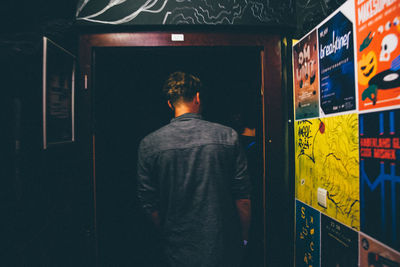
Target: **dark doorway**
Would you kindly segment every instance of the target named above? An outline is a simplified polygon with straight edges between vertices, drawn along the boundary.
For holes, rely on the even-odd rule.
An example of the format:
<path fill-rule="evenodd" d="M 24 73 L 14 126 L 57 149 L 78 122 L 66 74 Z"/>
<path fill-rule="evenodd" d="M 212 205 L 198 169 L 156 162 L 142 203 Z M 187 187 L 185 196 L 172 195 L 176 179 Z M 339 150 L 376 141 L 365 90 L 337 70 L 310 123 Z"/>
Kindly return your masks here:
<path fill-rule="evenodd" d="M 206 119 L 233 127 L 239 130 L 240 124 L 237 114 L 246 114 L 244 118 L 251 118 L 256 126 L 257 140 L 260 161 L 258 165 L 260 176 L 256 178 L 254 206 L 256 210 L 254 219 L 260 223 L 257 227 L 263 227 L 262 180 L 262 123 L 261 86 L 261 62 L 260 49 L 252 47 L 174 47 L 151 48 L 129 47 L 121 48 L 94 48 L 94 89 L 93 106 L 95 123 L 96 209 L 96 221 L 98 252 L 98 262 L 100 266 L 160 266 L 159 259 L 158 235 L 144 215 L 136 199 L 136 155 L 139 142 L 144 136 L 168 123 L 173 116 L 161 94 L 163 84 L 169 74 L 178 70 L 190 72 L 200 77 L 206 88 L 202 95 L 205 105 L 203 114 Z M 251 255 L 248 266 L 263 266 L 263 229 L 260 228 L 258 246 Z"/>

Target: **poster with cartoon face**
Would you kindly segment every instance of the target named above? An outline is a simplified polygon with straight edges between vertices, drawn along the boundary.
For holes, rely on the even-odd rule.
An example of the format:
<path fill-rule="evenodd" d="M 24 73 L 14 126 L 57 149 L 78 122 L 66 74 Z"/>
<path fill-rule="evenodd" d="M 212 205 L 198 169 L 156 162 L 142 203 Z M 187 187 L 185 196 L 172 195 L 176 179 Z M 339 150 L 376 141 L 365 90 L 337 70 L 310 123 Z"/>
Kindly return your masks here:
<path fill-rule="evenodd" d="M 359 111 L 364 110 L 389 107 L 400 105 L 400 28 L 400 0 L 355 0 L 356 20 L 357 46 L 356 48 L 358 57 L 357 61 Z"/>
<path fill-rule="evenodd" d="M 318 60 L 317 35 L 317 31 L 315 30 L 305 37 L 293 46 L 293 60 L 294 90 L 295 108 L 296 120 L 315 117 L 319 117 L 319 105 Z"/>

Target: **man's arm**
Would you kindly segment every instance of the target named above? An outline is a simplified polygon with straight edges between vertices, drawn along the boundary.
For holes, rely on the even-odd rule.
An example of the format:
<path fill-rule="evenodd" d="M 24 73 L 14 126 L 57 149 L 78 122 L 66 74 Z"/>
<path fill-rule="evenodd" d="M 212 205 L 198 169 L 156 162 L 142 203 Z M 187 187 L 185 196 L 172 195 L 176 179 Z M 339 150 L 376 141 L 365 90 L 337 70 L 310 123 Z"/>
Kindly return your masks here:
<path fill-rule="evenodd" d="M 235 176 L 233 180 L 233 184 L 232 189 L 236 204 L 242 228 L 242 234 L 243 240 L 248 240 L 249 229 L 250 225 L 251 217 L 251 209 L 250 192 L 251 188 L 250 181 L 247 168 L 247 161 L 246 156 L 243 149 L 239 143 L 239 139 L 236 133 L 236 149 Z"/>
<path fill-rule="evenodd" d="M 237 201 L 236 199 L 236 204 L 238 211 L 242 228 L 242 238 L 247 241 L 249 236 L 249 230 L 251 218 L 251 203 L 250 199 L 238 199 Z"/>
<path fill-rule="evenodd" d="M 158 209 L 158 191 L 157 184 L 154 177 L 153 169 L 151 158 L 147 154 L 142 140 L 140 144 L 138 152 L 137 173 L 137 192 L 139 201 L 141 205 L 151 220 L 157 228 L 160 226 L 160 221 Z"/>

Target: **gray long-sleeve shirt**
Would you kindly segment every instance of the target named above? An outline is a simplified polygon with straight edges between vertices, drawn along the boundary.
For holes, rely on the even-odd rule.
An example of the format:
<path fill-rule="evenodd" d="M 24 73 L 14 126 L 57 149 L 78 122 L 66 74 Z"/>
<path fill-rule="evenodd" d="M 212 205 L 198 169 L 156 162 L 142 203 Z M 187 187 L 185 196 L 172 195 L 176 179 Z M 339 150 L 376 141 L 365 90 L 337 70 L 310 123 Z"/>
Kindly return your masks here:
<path fill-rule="evenodd" d="M 235 204 L 235 200 L 249 197 L 250 188 L 245 155 L 241 149 L 237 133 L 231 128 L 203 120 L 200 115 L 188 113 L 174 119 L 167 125 L 145 137 L 140 144 L 138 154 L 138 197 L 147 212 L 159 211 L 163 236 L 166 256 L 171 266 L 233 267 L 239 265 L 241 237 L 240 224 Z"/>

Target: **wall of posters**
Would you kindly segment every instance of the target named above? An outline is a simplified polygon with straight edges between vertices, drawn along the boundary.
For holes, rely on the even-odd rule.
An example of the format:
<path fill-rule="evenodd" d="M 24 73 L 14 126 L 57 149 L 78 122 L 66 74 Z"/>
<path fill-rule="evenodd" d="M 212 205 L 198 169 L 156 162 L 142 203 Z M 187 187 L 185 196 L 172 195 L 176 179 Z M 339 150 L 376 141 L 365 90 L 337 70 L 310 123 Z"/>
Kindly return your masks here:
<path fill-rule="evenodd" d="M 317 119 L 297 121 L 295 125 L 295 168 L 296 198 L 321 211 L 347 225 L 359 230 L 359 166 L 358 143 L 358 119 L 357 114 L 345 114 L 347 115 Z M 321 206 L 317 199 L 317 193 L 319 188 L 327 191 L 327 202 L 326 207 Z"/>
<path fill-rule="evenodd" d="M 319 88 L 320 108 L 318 117 L 308 117 L 299 112 L 300 95 L 297 87 L 299 83 L 294 72 L 295 123 L 294 129 L 296 216 L 296 266 L 304 266 L 300 256 L 307 253 L 307 241 L 301 238 L 302 223 L 307 216 L 321 216 L 319 229 L 321 234 L 319 254 L 320 258 L 319 266 L 400 266 L 400 103 L 400 0 L 348 0 L 301 40 L 311 40 L 311 36 L 317 31 L 318 60 L 320 84 Z M 294 71 L 299 68 L 294 58 L 301 50 L 294 44 L 293 49 Z"/>
<path fill-rule="evenodd" d="M 358 60 L 357 64 L 358 80 L 358 88 L 359 110 L 367 110 L 377 108 L 385 108 L 400 104 L 400 47 L 399 43 L 400 33 L 400 2 L 395 0 L 383 1 L 385 0 L 358 0 L 353 2 L 355 2 L 356 16 L 357 50 Z"/>
<path fill-rule="evenodd" d="M 296 119 L 310 118 L 319 116 L 319 75 L 318 58 L 317 35 L 317 31 L 315 30 L 299 41 L 293 48 L 293 65 L 294 83 L 295 105 L 295 109 Z"/>
<path fill-rule="evenodd" d="M 324 114 L 330 114 L 345 111 L 354 110 L 356 106 L 354 70 L 353 30 L 353 25 L 350 19 L 346 17 L 340 10 L 339 12 L 326 22 L 318 29 L 320 80 L 320 102 L 321 108 Z"/>
<path fill-rule="evenodd" d="M 395 248 L 400 250 L 400 128 L 400 109 L 363 114 L 359 114 L 360 144 L 360 190 L 361 212 L 361 230 L 369 235 L 374 237 Z"/>
<path fill-rule="evenodd" d="M 320 266 L 320 254 L 319 250 L 320 246 L 320 213 L 301 202 L 296 200 L 296 259 L 296 266 L 300 266 L 309 267 L 309 266 L 318 267 Z"/>
<path fill-rule="evenodd" d="M 321 266 L 328 267 L 353 267 L 358 266 L 358 233 L 355 231 L 324 215 L 321 215 Z"/>

